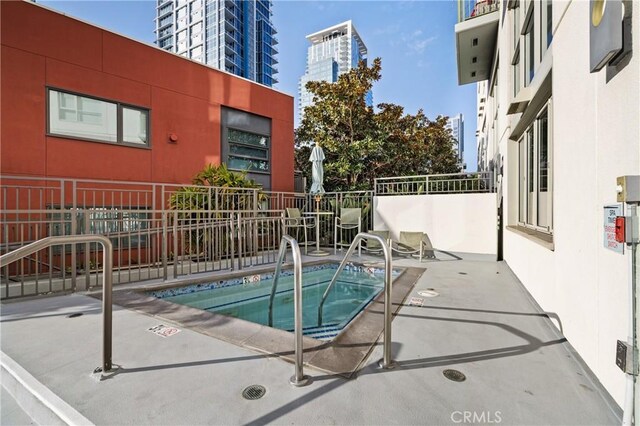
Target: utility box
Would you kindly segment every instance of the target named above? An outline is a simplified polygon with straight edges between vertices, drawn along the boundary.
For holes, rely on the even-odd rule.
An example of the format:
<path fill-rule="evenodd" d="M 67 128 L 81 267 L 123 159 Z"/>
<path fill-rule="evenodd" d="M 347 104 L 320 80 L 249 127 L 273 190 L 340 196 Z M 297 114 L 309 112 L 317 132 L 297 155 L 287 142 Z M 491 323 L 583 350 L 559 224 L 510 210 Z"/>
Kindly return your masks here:
<path fill-rule="evenodd" d="M 627 343 L 619 340 L 617 341 L 616 358 L 616 365 L 624 372 L 628 374 L 635 374 L 634 370 L 633 359 L 633 348 Z"/>
<path fill-rule="evenodd" d="M 634 176 L 625 176 L 617 177 L 616 183 L 617 183 L 617 202 L 636 203 L 640 203 L 640 176 L 636 175 Z"/>

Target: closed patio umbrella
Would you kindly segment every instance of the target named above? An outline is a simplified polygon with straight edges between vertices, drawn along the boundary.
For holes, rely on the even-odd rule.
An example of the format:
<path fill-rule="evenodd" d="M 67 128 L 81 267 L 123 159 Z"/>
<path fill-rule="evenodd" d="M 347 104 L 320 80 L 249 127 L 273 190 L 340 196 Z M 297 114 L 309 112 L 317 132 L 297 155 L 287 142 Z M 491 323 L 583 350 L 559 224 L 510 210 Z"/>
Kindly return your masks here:
<path fill-rule="evenodd" d="M 322 148 L 316 143 L 316 144 L 312 150 L 311 155 L 309 159 L 312 163 L 312 183 L 309 193 L 316 195 L 325 193 L 323 186 L 323 162 L 325 158 Z"/>

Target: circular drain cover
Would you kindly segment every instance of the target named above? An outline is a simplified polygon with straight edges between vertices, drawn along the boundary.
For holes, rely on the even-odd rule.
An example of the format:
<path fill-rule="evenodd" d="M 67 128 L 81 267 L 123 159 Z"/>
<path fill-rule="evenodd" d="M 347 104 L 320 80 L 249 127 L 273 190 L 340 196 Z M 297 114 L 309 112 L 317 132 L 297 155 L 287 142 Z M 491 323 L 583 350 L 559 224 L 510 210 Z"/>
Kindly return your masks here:
<path fill-rule="evenodd" d="M 447 379 L 458 382 L 462 382 L 466 380 L 466 376 L 461 372 L 457 370 L 449 369 L 443 370 L 443 374 Z"/>
<path fill-rule="evenodd" d="M 255 400 L 259 399 L 264 396 L 266 392 L 266 388 L 261 385 L 250 385 L 243 390 L 242 395 L 244 399 L 251 400 Z"/>
<path fill-rule="evenodd" d="M 72 313 L 74 314 L 70 314 L 65 317 L 69 318 L 74 318 L 79 317 L 83 315 L 83 313 Z"/>
<path fill-rule="evenodd" d="M 423 290 L 418 292 L 419 295 L 425 297 L 435 297 L 439 295 L 439 293 L 431 289 L 427 289 L 429 290 Z"/>

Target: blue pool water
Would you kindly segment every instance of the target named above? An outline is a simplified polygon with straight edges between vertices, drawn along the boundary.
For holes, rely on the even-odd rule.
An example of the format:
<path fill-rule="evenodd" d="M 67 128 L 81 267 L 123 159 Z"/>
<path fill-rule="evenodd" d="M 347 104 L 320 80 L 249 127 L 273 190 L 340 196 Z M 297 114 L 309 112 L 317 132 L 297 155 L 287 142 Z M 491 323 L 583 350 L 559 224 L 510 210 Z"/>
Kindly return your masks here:
<path fill-rule="evenodd" d="M 384 270 L 375 268 L 350 265 L 344 269 L 328 296 L 323 308 L 323 322 L 319 325 L 317 320 L 319 303 L 339 265 L 330 263 L 323 265 L 304 268 L 302 281 L 303 321 L 304 334 L 317 339 L 329 340 L 336 336 L 363 309 L 374 299 L 384 286 Z M 149 292 L 153 296 L 167 301 L 246 320 L 268 326 L 268 307 L 273 278 L 273 272 L 232 279 Z M 294 329 L 293 286 L 292 270 L 285 270 L 280 277 L 273 307 L 273 327 L 289 331 Z M 392 276 L 396 276 L 400 273 L 394 270 Z"/>

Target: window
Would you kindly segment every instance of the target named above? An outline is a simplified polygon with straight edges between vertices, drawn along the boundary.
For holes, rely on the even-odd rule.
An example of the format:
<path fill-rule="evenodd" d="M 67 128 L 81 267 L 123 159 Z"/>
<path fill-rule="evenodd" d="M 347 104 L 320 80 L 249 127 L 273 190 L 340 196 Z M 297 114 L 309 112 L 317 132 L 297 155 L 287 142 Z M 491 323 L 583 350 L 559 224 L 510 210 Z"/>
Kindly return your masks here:
<path fill-rule="evenodd" d="M 551 141 L 548 120 L 548 106 L 537 117 L 519 141 L 519 159 L 518 163 L 519 169 L 519 212 L 518 219 L 520 225 L 548 233 L 552 233 L 552 189 L 551 178 L 552 174 L 551 153 Z"/>
<path fill-rule="evenodd" d="M 161 16 L 166 14 L 172 11 L 173 7 L 173 3 L 169 3 L 161 7 L 160 8 L 158 12 L 158 16 Z"/>
<path fill-rule="evenodd" d="M 129 144 L 143 146 L 149 146 L 149 110 L 129 106 L 118 103 L 52 89 L 48 89 L 48 134 L 85 140 Z"/>
<path fill-rule="evenodd" d="M 552 0 L 542 0 L 540 13 L 541 17 L 540 22 L 540 57 L 542 58 L 550 45 L 553 37 L 552 32 Z"/>
<path fill-rule="evenodd" d="M 524 81 L 526 87 L 529 85 L 533 79 L 535 71 L 535 50 L 534 27 L 533 23 L 534 19 L 532 15 L 527 24 L 525 32 L 525 50 L 524 54 L 525 64 L 525 77 Z"/>
<path fill-rule="evenodd" d="M 520 36 L 521 32 L 520 21 L 520 13 L 521 9 L 518 7 L 518 3 L 516 3 L 516 6 L 513 10 L 513 29 L 514 37 L 513 42 L 514 50 L 513 48 L 514 53 L 512 58 L 513 88 L 513 96 L 516 97 L 521 87 L 521 78 L 520 55 Z"/>
<path fill-rule="evenodd" d="M 158 27 L 160 27 L 160 28 L 170 24 L 173 22 L 173 17 L 174 16 L 170 15 L 163 18 L 159 21 Z"/>
<path fill-rule="evenodd" d="M 513 96 L 516 97 L 521 88 L 521 80 L 520 57 L 520 48 L 518 43 L 512 60 L 513 76 Z"/>
<path fill-rule="evenodd" d="M 144 145 L 148 144 L 147 130 L 148 126 L 147 120 L 149 111 L 122 106 L 122 123 L 123 132 L 122 141 L 126 143 L 130 143 Z"/>
<path fill-rule="evenodd" d="M 229 128 L 227 134 L 229 148 L 228 165 L 229 169 L 234 169 L 264 172 L 269 172 L 269 137 Z"/>

